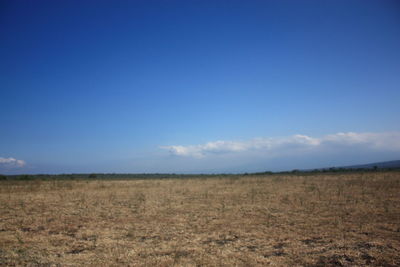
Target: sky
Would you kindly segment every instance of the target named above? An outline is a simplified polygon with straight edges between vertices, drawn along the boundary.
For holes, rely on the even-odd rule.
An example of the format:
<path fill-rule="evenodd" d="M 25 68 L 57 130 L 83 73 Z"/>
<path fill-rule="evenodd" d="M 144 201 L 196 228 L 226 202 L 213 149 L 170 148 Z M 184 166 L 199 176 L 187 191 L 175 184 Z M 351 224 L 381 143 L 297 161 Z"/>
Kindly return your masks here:
<path fill-rule="evenodd" d="M 400 159 L 400 5 L 398 1 L 339 0 L 335 1 L 190 1 L 32 1 L 0 1 L 0 174 L 38 173 L 89 173 L 93 172 L 118 173 L 202 173 L 272 171 L 339 166 Z"/>

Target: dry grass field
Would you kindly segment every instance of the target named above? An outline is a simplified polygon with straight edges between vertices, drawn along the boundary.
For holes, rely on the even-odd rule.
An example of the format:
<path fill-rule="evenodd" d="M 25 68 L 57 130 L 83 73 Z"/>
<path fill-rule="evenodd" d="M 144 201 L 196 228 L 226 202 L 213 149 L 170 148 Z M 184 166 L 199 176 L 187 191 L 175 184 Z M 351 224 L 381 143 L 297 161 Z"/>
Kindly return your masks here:
<path fill-rule="evenodd" d="M 361 174 L 324 174 L 305 176 L 270 176 L 219 178 L 140 180 L 66 180 L 34 181 L 0 181 L 0 265 L 5 266 L 170 266 L 330 266 L 400 266 L 400 172 L 373 172 Z"/>

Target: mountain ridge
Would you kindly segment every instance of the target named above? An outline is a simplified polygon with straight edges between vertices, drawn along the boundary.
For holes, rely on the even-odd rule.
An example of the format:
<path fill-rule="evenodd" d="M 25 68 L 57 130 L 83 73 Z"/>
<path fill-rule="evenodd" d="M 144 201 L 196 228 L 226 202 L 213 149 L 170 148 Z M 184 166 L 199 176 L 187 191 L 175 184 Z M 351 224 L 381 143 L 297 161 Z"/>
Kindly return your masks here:
<path fill-rule="evenodd" d="M 328 167 L 313 169 L 315 170 L 324 170 L 333 168 L 336 169 L 371 169 L 375 168 L 384 169 L 389 169 L 400 168 L 400 160 L 392 160 L 390 161 L 376 162 L 364 164 L 351 165 L 343 166 Z M 308 169 L 311 170 L 313 170 L 312 169 Z"/>

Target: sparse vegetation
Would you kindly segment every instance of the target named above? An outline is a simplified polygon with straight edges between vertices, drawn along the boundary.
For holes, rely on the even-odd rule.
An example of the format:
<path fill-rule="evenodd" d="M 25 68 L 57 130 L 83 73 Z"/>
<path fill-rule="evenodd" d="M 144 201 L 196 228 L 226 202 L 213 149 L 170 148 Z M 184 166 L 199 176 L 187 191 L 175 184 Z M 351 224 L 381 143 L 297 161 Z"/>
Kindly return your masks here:
<path fill-rule="evenodd" d="M 172 265 L 189 266 L 255 266 L 260 265 L 295 266 L 400 266 L 400 171 L 387 172 L 333 173 L 278 175 L 273 174 L 238 176 L 223 176 L 219 179 L 204 177 L 182 179 L 153 179 L 119 180 L 91 179 L 38 179 L 28 180 L 8 179 L 0 182 L 0 265 L 56 265 L 67 266 L 86 265 L 113 266 L 168 266 Z"/>

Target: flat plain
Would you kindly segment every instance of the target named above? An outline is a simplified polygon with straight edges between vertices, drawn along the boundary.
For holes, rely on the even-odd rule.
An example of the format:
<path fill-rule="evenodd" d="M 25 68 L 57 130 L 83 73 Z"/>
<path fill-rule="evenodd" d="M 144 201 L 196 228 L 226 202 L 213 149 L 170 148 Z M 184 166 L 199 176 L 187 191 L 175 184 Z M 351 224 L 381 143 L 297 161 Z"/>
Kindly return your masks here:
<path fill-rule="evenodd" d="M 239 176 L 181 179 L 105 180 L 60 180 L 0 181 L 0 265 L 9 266 L 205 266 L 400 266 L 400 172 L 367 172 L 343 174 Z"/>

